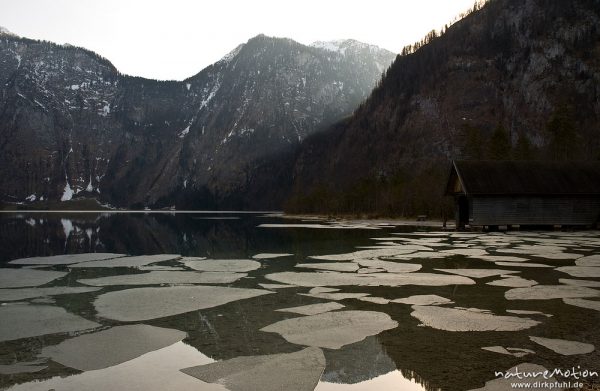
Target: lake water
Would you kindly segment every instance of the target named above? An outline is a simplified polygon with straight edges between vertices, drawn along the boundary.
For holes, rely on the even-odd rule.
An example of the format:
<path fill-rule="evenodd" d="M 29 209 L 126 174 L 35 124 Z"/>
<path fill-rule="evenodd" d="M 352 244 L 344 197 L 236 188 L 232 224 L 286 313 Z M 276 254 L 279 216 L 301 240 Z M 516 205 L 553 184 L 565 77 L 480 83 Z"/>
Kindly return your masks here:
<path fill-rule="evenodd" d="M 315 390 L 456 390 L 485 389 L 512 389 L 508 383 L 500 384 L 495 372 L 518 368 L 523 371 L 565 369 L 600 371 L 600 329 L 600 232 L 572 232 L 457 233 L 430 227 L 395 226 L 391 223 L 296 220 L 265 213 L 60 213 L 2 213 L 0 222 L 0 388 L 12 390 Z M 592 374 L 585 379 L 587 383 L 598 383 L 600 379 Z M 576 380 L 559 374 L 553 380 Z"/>

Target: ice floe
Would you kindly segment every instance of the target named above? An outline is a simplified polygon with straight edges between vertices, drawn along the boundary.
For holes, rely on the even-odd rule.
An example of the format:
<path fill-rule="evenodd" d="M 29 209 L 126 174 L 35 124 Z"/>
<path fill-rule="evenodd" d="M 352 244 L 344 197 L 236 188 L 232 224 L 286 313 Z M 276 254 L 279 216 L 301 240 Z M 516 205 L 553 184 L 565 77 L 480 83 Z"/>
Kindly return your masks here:
<path fill-rule="evenodd" d="M 509 289 L 505 294 L 505 298 L 509 300 L 544 300 L 562 298 L 570 298 L 593 297 L 600 296 L 600 291 L 586 287 L 566 285 L 537 285 L 530 287 Z"/>
<path fill-rule="evenodd" d="M 232 283 L 247 275 L 244 273 L 220 272 L 201 272 L 179 271 L 153 271 L 145 273 L 120 275 L 88 279 L 76 280 L 82 284 L 94 286 L 140 285 L 175 284 L 225 284 Z"/>
<path fill-rule="evenodd" d="M 596 301 L 576 298 L 564 298 L 563 301 L 566 304 L 583 308 L 590 309 L 598 311 L 600 311 L 600 301 Z"/>
<path fill-rule="evenodd" d="M 332 349 L 338 349 L 345 345 L 360 341 L 369 336 L 378 334 L 384 331 L 397 327 L 398 323 L 384 313 L 371 311 L 336 311 L 321 314 L 283 320 L 262 328 L 261 331 L 277 333 L 289 342 L 300 345 L 320 347 Z"/>
<path fill-rule="evenodd" d="M 204 259 L 198 260 L 191 258 L 185 258 L 181 260 L 184 265 L 194 270 L 200 271 L 221 272 L 248 272 L 260 268 L 261 264 L 257 261 L 246 259 Z"/>
<path fill-rule="evenodd" d="M 484 278 L 501 275 L 505 275 L 515 273 L 519 273 L 518 271 L 514 271 L 501 269 L 434 269 L 437 271 L 441 271 L 447 273 L 463 276 L 475 278 Z"/>
<path fill-rule="evenodd" d="M 281 312 L 288 312 L 295 313 L 303 315 L 314 315 L 331 311 L 337 310 L 345 307 L 345 306 L 336 302 L 329 302 L 325 303 L 321 303 L 301 306 L 296 307 L 286 308 L 275 310 Z"/>
<path fill-rule="evenodd" d="M 215 361 L 182 342 L 177 342 L 171 346 L 145 354 L 137 358 L 108 368 L 67 376 L 58 376 L 42 381 L 34 381 L 17 385 L 11 388 L 10 391 L 47 391 L 53 389 L 63 391 L 102 390 L 153 391 L 171 390 L 176 391 L 228 391 L 224 386 L 202 382 L 181 372 L 180 369 L 192 366 L 203 365 Z"/>
<path fill-rule="evenodd" d="M 547 317 L 551 317 L 554 315 L 544 313 L 540 311 L 526 310 L 509 310 L 511 309 L 505 311 L 508 313 L 511 313 L 519 315 L 539 315 Z"/>
<path fill-rule="evenodd" d="M 64 287 L 35 288 L 7 289 L 0 289 L 0 302 L 5 301 L 14 301 L 47 296 L 65 295 L 91 292 L 99 290 L 101 288 L 81 287 Z"/>
<path fill-rule="evenodd" d="M 460 255 L 472 257 L 479 257 L 483 256 L 488 255 L 488 251 L 481 249 L 458 249 L 454 248 L 456 249 L 443 250 L 440 252 L 455 255 Z"/>
<path fill-rule="evenodd" d="M 261 253 L 253 256 L 251 257 L 254 259 L 261 260 L 266 259 L 270 259 L 284 257 L 291 256 L 295 254 L 285 253 Z"/>
<path fill-rule="evenodd" d="M 22 258 L 11 261 L 8 263 L 15 265 L 66 265 L 84 262 L 109 259 L 122 257 L 126 256 L 124 254 L 104 253 L 84 253 L 82 254 L 68 254 L 43 257 L 38 257 Z"/>
<path fill-rule="evenodd" d="M 448 331 L 517 331 L 527 329 L 538 325 L 540 322 L 528 318 L 508 316 L 500 316 L 474 309 L 466 309 L 450 308 L 434 306 L 424 306 L 414 305 L 411 315 L 421 321 L 423 325 L 437 329 Z"/>
<path fill-rule="evenodd" d="M 81 335 L 64 341 L 57 345 L 44 347 L 38 357 L 47 357 L 63 365 L 83 371 L 100 369 L 110 367 L 133 359 L 143 354 L 163 348 L 182 340 L 188 335 L 184 332 L 177 330 L 162 328 L 141 324 L 120 326 L 97 332 Z"/>
<path fill-rule="evenodd" d="M 538 284 L 535 280 L 530 280 L 514 276 L 516 277 L 501 278 L 503 279 L 496 280 L 486 283 L 488 285 L 495 286 L 512 287 L 510 288 L 530 287 Z"/>
<path fill-rule="evenodd" d="M 569 285 L 583 286 L 585 287 L 600 288 L 600 281 L 587 280 L 581 279 L 559 279 L 559 283 Z"/>
<path fill-rule="evenodd" d="M 217 383 L 232 391 L 243 391 L 250 390 L 273 391 L 287 390 L 292 391 L 312 391 L 316 386 L 325 368 L 325 357 L 320 348 L 310 347 L 297 352 L 257 356 L 244 356 L 201 366 L 182 369 L 181 372 L 208 383 Z"/>
<path fill-rule="evenodd" d="M 296 267 L 301 268 L 306 268 L 322 270 L 328 270 L 344 272 L 354 272 L 359 269 L 359 265 L 355 263 L 349 262 L 337 262 L 335 263 L 315 263 L 301 264 L 297 264 Z"/>
<path fill-rule="evenodd" d="M 531 350 L 527 349 L 515 348 L 507 348 L 500 346 L 490 346 L 486 347 L 482 347 L 481 349 L 484 350 L 501 354 L 514 356 L 515 357 L 522 357 L 529 354 L 534 354 L 535 352 Z"/>
<path fill-rule="evenodd" d="M 97 313 L 101 317 L 122 321 L 138 321 L 166 317 L 192 311 L 219 306 L 231 302 L 273 293 L 267 290 L 247 289 L 212 286 L 174 286 L 176 287 L 136 288 L 111 292 L 100 295 L 94 303 Z"/>
<path fill-rule="evenodd" d="M 15 288 L 39 286 L 63 277 L 69 273 L 63 272 L 28 269 L 0 268 L 0 288 Z"/>
<path fill-rule="evenodd" d="M 36 360 L 38 361 L 25 362 L 21 362 L 13 364 L 5 365 L 0 365 L 0 375 L 10 375 L 22 373 L 33 373 L 38 372 L 47 368 L 47 365 L 38 365 L 45 362 L 42 360 Z"/>
<path fill-rule="evenodd" d="M 383 269 L 390 273 L 406 273 L 418 271 L 422 268 L 422 265 L 409 263 L 397 262 L 386 261 L 371 259 L 362 259 L 355 261 L 361 266 L 371 268 L 379 269 Z"/>
<path fill-rule="evenodd" d="M 556 270 L 570 275 L 574 277 L 593 278 L 600 278 L 600 267 L 584 266 L 562 266 L 564 267 L 559 267 L 554 270 Z"/>
<path fill-rule="evenodd" d="M 562 355 L 572 355 L 585 354 L 590 353 L 595 350 L 594 345 L 586 343 L 579 342 L 559 339 L 551 339 L 533 336 L 529 336 L 530 340 L 555 352 Z"/>
<path fill-rule="evenodd" d="M 509 256 L 487 255 L 483 255 L 485 256 L 481 256 L 473 257 L 479 259 L 486 261 L 495 262 L 511 262 L 522 263 L 528 261 L 528 259 L 519 257 Z"/>
<path fill-rule="evenodd" d="M 422 306 L 431 305 L 441 305 L 453 303 L 453 301 L 443 297 L 436 295 L 415 295 L 410 297 L 391 300 L 391 302 L 396 303 L 408 304 L 413 305 L 424 305 Z"/>
<path fill-rule="evenodd" d="M 260 283 L 258 285 L 266 289 L 274 289 L 293 288 L 298 286 L 283 284 L 276 284 Z"/>
<path fill-rule="evenodd" d="M 329 300 L 335 300 L 356 299 L 364 297 L 370 295 L 367 293 L 313 293 L 303 294 L 301 293 L 300 295 Z"/>
<path fill-rule="evenodd" d="M 340 290 L 341 289 L 336 288 L 320 287 L 321 286 L 312 288 L 309 292 L 310 294 L 327 293 L 336 292 Z"/>
<path fill-rule="evenodd" d="M 60 307 L 40 305 L 13 305 L 0 307 L 0 319 L 4 319 L 0 324 L 0 341 L 5 341 L 51 334 L 76 331 L 99 327 L 99 324 L 69 313 L 64 309 Z"/>
<path fill-rule="evenodd" d="M 320 273 L 298 272 L 282 272 L 265 275 L 265 277 L 270 280 L 282 283 L 308 287 L 356 285 L 357 286 L 396 286 L 411 285 L 434 286 L 459 285 L 472 285 L 476 283 L 472 279 L 462 276 L 431 273 L 381 273 L 361 274 L 334 272 Z"/>
<path fill-rule="evenodd" d="M 180 258 L 182 256 L 175 254 L 157 254 L 155 255 L 147 255 L 126 257 L 104 260 L 80 262 L 69 266 L 73 268 L 103 268 L 126 267 L 138 267 Z"/>
<path fill-rule="evenodd" d="M 495 262 L 496 265 L 501 266 L 516 267 L 537 268 L 553 268 L 554 266 L 543 264 L 538 263 L 512 262 Z"/>
<path fill-rule="evenodd" d="M 590 255 L 592 256 L 588 256 L 577 259 L 575 263 L 578 266 L 596 267 L 600 267 L 600 255 Z"/>
<path fill-rule="evenodd" d="M 384 305 L 389 303 L 390 301 L 390 299 L 380 298 L 382 297 L 378 297 L 364 296 L 366 297 L 362 297 L 356 298 L 361 301 L 368 302 L 376 304 Z"/>

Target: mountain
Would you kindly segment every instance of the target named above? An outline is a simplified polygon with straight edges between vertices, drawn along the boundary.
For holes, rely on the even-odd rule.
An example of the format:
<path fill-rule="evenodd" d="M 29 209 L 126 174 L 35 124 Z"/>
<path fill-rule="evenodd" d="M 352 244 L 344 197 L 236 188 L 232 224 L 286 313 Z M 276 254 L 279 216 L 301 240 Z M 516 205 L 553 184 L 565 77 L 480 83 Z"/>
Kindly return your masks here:
<path fill-rule="evenodd" d="M 452 159 L 536 159 L 587 160 L 600 159 L 600 0 L 578 0 L 566 2 L 559 0 L 491 0 L 448 28 L 441 34 L 432 31 L 422 42 L 406 48 L 387 71 L 380 84 L 352 116 L 305 140 L 294 162 L 293 191 L 286 208 L 295 212 L 360 212 L 412 216 L 422 214 L 448 217 L 451 209 L 442 194 Z"/>
<path fill-rule="evenodd" d="M 0 200 L 12 202 L 64 201 L 79 197 L 91 197 L 119 206 L 149 206 L 267 208 L 277 207 L 284 200 L 290 165 L 270 163 L 290 154 L 306 137 L 349 115 L 368 95 L 395 56 L 388 51 L 350 40 L 306 46 L 290 40 L 260 35 L 239 46 L 219 61 L 184 81 L 158 81 L 123 75 L 107 60 L 88 50 L 18 37 L 2 30 L 0 37 Z M 281 190 L 265 193 L 265 187 Z"/>

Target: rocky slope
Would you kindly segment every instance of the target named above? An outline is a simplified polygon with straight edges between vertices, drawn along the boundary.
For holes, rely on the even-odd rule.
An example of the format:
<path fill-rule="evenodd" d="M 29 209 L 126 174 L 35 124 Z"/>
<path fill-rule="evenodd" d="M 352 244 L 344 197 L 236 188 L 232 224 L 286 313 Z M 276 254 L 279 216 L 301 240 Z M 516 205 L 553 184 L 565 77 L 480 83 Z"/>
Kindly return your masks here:
<path fill-rule="evenodd" d="M 310 134 L 350 114 L 370 92 L 394 57 L 390 52 L 351 40 L 305 46 L 291 40 L 257 36 L 194 76 L 181 82 L 149 80 L 120 74 L 109 61 L 85 49 L 20 38 L 3 30 L 0 35 L 0 201 L 29 202 L 68 200 L 74 197 L 92 196 L 102 201 L 121 206 L 149 206 L 270 208 L 278 206 L 285 195 L 285 181 L 289 182 L 285 164 L 269 164 L 288 153 Z M 266 186 L 280 191 L 264 192 Z"/>
<path fill-rule="evenodd" d="M 408 51 L 396 59 L 377 88 L 352 117 L 307 140 L 302 146 L 294 166 L 294 193 L 287 206 L 291 211 L 334 212 L 371 212 L 399 215 L 429 214 L 440 215 L 444 213 L 443 189 L 452 158 L 551 159 L 600 159 L 600 0 L 578 0 L 567 2 L 556 0 L 491 0 L 484 6 L 453 25 L 442 36 L 430 35 L 427 43 L 414 52 Z"/>

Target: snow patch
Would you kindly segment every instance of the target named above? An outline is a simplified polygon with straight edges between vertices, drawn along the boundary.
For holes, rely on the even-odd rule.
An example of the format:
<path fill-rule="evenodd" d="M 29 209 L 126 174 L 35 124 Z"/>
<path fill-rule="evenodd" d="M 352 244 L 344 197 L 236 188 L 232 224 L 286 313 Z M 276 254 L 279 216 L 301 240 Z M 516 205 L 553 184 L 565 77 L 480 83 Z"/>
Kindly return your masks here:
<path fill-rule="evenodd" d="M 74 192 L 72 188 L 70 186 L 69 182 L 67 181 L 65 186 L 63 194 L 61 198 L 61 201 L 67 201 L 71 200 L 74 194 Z"/>
<path fill-rule="evenodd" d="M 178 138 L 183 138 L 189 133 L 190 129 L 190 125 L 187 126 L 187 127 L 180 132 L 178 136 L 180 137 Z"/>
<path fill-rule="evenodd" d="M 189 91 L 191 87 L 191 83 L 186 83 L 186 87 L 187 91 Z"/>
<path fill-rule="evenodd" d="M 108 103 L 106 103 L 104 107 L 99 111 L 99 115 L 106 117 L 109 113 L 110 115 L 110 104 Z"/>
<path fill-rule="evenodd" d="M 37 198 L 35 194 L 32 194 L 24 199 L 27 201 L 32 202 L 36 201 Z"/>
<path fill-rule="evenodd" d="M 74 91 L 79 90 L 80 86 L 78 85 L 72 85 L 71 84 L 70 89 Z"/>
<path fill-rule="evenodd" d="M 241 44 L 238 46 L 230 52 L 223 57 L 222 57 L 220 61 L 228 63 L 239 53 L 244 46 L 244 44 Z"/>

